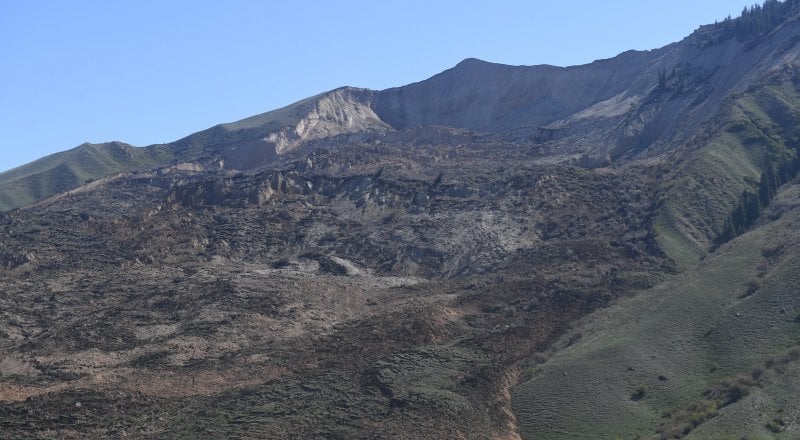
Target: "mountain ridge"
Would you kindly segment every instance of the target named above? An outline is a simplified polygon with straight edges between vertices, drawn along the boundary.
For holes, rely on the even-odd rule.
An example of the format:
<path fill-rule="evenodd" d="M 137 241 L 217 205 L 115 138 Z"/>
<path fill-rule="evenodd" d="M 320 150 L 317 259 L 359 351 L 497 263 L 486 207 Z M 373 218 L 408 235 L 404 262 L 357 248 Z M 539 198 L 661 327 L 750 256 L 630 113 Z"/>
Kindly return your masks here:
<path fill-rule="evenodd" d="M 689 141 L 706 119 L 717 112 L 724 96 L 741 91 L 769 66 L 759 66 L 759 60 L 781 57 L 773 52 L 784 51 L 784 59 L 772 63 L 786 63 L 798 57 L 795 45 L 786 43 L 799 39 L 796 23 L 790 19 L 769 35 L 753 50 L 735 38 L 712 41 L 720 25 L 703 26 L 682 41 L 648 51 L 628 51 L 611 58 L 576 66 L 512 66 L 468 58 L 449 69 L 422 81 L 380 91 L 344 87 L 305 99 L 281 108 L 233 122 L 221 124 L 172 142 L 142 148 L 160 151 L 161 165 L 218 155 L 224 158 L 230 168 L 255 168 L 271 162 L 307 141 L 339 134 L 430 126 L 447 126 L 479 132 L 511 133 L 513 138 L 559 150 L 560 161 L 574 161 L 582 156 L 582 164 L 592 166 L 609 163 L 627 152 L 645 150 L 654 142 L 678 144 Z M 17 182 L 14 192 L 25 192 L 25 186 L 44 188 L 13 197 L 7 189 L 0 201 L 0 208 L 7 209 L 20 206 L 109 173 L 139 169 L 153 164 L 121 161 L 108 164 L 84 175 L 74 173 L 60 186 L 50 187 L 47 170 L 34 171 L 38 165 L 28 164 L 0 174 L 0 182 L 8 186 L 14 175 L 43 173 L 40 177 Z M 658 78 L 662 73 L 671 77 L 667 90 L 659 90 Z M 693 97 L 693 90 L 702 87 L 710 95 Z M 703 107 L 687 117 L 679 118 L 698 104 Z M 783 47 L 772 47 L 769 40 L 780 41 Z M 678 138 L 666 140 L 667 132 Z M 715 81 L 715 85 L 700 84 L 705 81 Z M 719 72 L 727 72 L 727 77 L 719 77 Z M 164 155 L 165 147 L 174 151 Z"/>

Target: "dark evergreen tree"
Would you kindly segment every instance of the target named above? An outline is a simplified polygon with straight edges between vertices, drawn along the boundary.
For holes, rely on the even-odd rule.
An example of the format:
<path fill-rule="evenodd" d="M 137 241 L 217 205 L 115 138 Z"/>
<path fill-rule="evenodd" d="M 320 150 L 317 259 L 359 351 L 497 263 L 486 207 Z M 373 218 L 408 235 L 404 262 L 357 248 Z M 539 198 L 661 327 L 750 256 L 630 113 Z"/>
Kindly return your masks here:
<path fill-rule="evenodd" d="M 772 165 L 769 165 L 766 170 L 762 175 L 759 184 L 759 191 L 758 195 L 759 199 L 759 203 L 761 207 L 766 207 L 774 196 L 778 186 L 776 176 Z"/>
<path fill-rule="evenodd" d="M 790 0 L 782 1 L 776 0 L 766 0 L 761 4 L 757 4 L 744 8 L 740 16 L 734 19 L 728 18 L 715 26 L 719 33 L 716 39 L 718 41 L 734 38 L 743 41 L 767 35 L 784 22 L 790 19 L 800 11 L 800 0 Z"/>
<path fill-rule="evenodd" d="M 659 72 L 658 81 L 658 90 L 662 91 L 666 89 L 667 83 L 666 73 L 665 69 L 661 69 Z"/>
<path fill-rule="evenodd" d="M 742 197 L 742 204 L 744 208 L 744 224 L 742 225 L 742 229 L 746 229 L 755 223 L 759 216 L 761 211 L 760 201 L 759 200 L 758 195 L 749 192 L 745 192 Z"/>
<path fill-rule="evenodd" d="M 756 222 L 760 214 L 768 205 L 782 185 L 794 179 L 800 171 L 800 154 L 795 146 L 793 154 L 781 161 L 777 167 L 777 172 L 774 165 L 768 164 L 759 181 L 757 192 L 743 192 L 716 240 L 717 244 L 722 244 L 743 233 Z"/>

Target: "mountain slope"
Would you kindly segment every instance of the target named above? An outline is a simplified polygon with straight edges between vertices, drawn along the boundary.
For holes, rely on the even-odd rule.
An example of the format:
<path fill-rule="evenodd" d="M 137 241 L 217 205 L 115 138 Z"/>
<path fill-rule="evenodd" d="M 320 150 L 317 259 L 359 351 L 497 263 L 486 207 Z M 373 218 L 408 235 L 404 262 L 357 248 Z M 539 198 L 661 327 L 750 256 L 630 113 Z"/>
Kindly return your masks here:
<path fill-rule="evenodd" d="M 692 421 L 688 418 L 664 418 L 663 413 L 676 413 L 711 397 L 703 393 L 730 377 L 742 376 L 748 393 L 727 406 L 720 405 L 719 414 L 702 423 L 687 438 L 738 438 L 747 434 L 760 438 L 798 438 L 800 426 L 794 423 L 779 435 L 774 435 L 767 426 L 773 419 L 799 413 L 796 397 L 800 366 L 792 357 L 779 361 L 787 351 L 800 342 L 799 308 L 795 292 L 800 282 L 800 251 L 796 225 L 800 222 L 800 186 L 793 184 L 783 190 L 766 216 L 778 219 L 764 222 L 757 228 L 726 245 L 699 266 L 652 290 L 600 312 L 564 339 L 579 341 L 557 353 L 546 364 L 531 369 L 531 377 L 515 391 L 514 407 L 524 437 L 526 433 L 532 438 L 564 439 L 629 438 L 654 438 L 659 427 L 666 433 Z M 636 398 L 637 386 L 646 391 Z"/>
<path fill-rule="evenodd" d="M 422 82 L 383 91 L 378 94 L 376 104 L 377 113 L 388 123 L 398 128 L 420 125 L 437 125 L 458 127 L 481 132 L 503 132 L 526 125 L 537 127 L 565 118 L 598 103 L 612 98 L 630 89 L 641 92 L 655 79 L 644 71 L 665 49 L 651 52 L 627 52 L 613 59 L 598 61 L 587 65 L 564 68 L 549 66 L 512 66 L 490 63 L 475 59 L 467 59 L 453 68 Z M 636 85 L 630 84 L 630 78 L 639 78 Z"/>
<path fill-rule="evenodd" d="M 146 148 L 137 148 L 123 143 L 113 142 L 102 144 L 84 144 L 71 150 L 49 156 L 0 174 L 0 210 L 6 210 L 22 206 L 78 186 L 95 179 L 118 172 L 151 169 L 172 160 L 173 152 L 167 146 L 154 146 Z"/>
<path fill-rule="evenodd" d="M 113 170 L 138 163 L 120 155 L 153 152 L 151 168 L 113 174 L 0 215 L 0 427 L 6 437 L 33 438 L 472 438 L 489 439 L 554 438 L 797 438 L 799 348 L 800 191 L 795 178 L 800 166 L 799 0 L 750 8 L 742 17 L 702 28 L 678 44 L 570 68 L 499 66 L 471 59 L 427 81 L 385 91 L 342 88 L 236 123 L 219 125 L 167 145 L 141 150 L 115 144 L 48 159 L 8 177 L 8 184 L 32 176 L 42 180 L 82 153 L 86 162 L 62 167 L 80 177 L 88 169 Z"/>
<path fill-rule="evenodd" d="M 0 423 L 9 436 L 20 436 L 105 437 L 143 430 L 165 437 L 310 438 L 435 438 L 461 432 L 465 437 L 506 438 L 515 433 L 508 392 L 514 382 L 513 363 L 552 341 L 570 320 L 660 278 L 668 267 L 649 245 L 646 229 L 654 183 L 646 167 L 630 172 L 537 165 L 524 151 L 464 135 L 457 148 L 439 142 L 434 132 L 431 142 L 334 145 L 277 168 L 244 173 L 185 166 L 112 176 L 1 216 L 0 307 L 9 318 L 0 325 L 2 384 L 15 385 L 0 388 Z M 72 420 L 68 426 L 55 426 L 62 415 Z"/>
<path fill-rule="evenodd" d="M 371 91 L 350 88 L 341 88 L 293 104 L 286 107 L 232 123 L 218 125 L 169 144 L 162 144 L 139 148 L 117 142 L 101 144 L 85 144 L 68 151 L 52 155 L 0 174 L 0 210 L 16 208 L 76 187 L 88 181 L 119 172 L 154 169 L 173 163 L 196 161 L 202 159 L 222 159 L 230 169 L 250 169 L 274 162 L 278 156 L 298 146 L 304 142 L 342 134 L 363 131 L 381 132 L 387 129 L 370 108 Z"/>
<path fill-rule="evenodd" d="M 550 162 L 576 162 L 585 166 L 605 165 L 616 160 L 671 151 L 704 135 L 705 127 L 718 117 L 730 95 L 740 93 L 781 67 L 796 64 L 799 52 L 800 30 L 795 17 L 791 15 L 768 34 L 745 38 L 726 36 L 723 24 L 704 26 L 681 42 L 647 52 L 628 51 L 614 58 L 566 68 L 547 66 L 507 66 L 470 59 L 425 81 L 379 92 L 352 88 L 336 89 L 282 108 L 233 123 L 216 126 L 170 144 L 148 147 L 159 154 L 141 153 L 137 155 L 152 157 L 139 164 L 135 161 L 93 168 L 86 178 L 94 178 L 120 171 L 202 159 L 223 159 L 229 169 L 252 169 L 277 161 L 303 145 L 345 134 L 371 133 L 376 139 L 388 131 L 443 126 L 503 136 L 507 141 L 526 145 Z M 6 172 L 0 182 L 0 192 L 6 194 L 2 207 L 16 207 L 73 187 L 86 179 L 58 176 L 64 172 L 43 163 L 32 165 L 40 177 L 21 181 L 32 172 Z"/>
<path fill-rule="evenodd" d="M 758 42 L 734 38 L 718 39 L 719 28 L 713 25 L 703 27 L 681 42 L 648 52 L 626 52 L 614 58 L 585 65 L 562 68 L 550 66 L 504 66 L 471 59 L 426 81 L 380 92 L 377 96 L 376 110 L 383 120 L 398 128 L 420 125 L 446 125 L 483 132 L 515 132 L 517 137 L 526 136 L 564 155 L 580 154 L 616 159 L 628 151 L 673 149 L 697 135 L 705 124 L 718 114 L 729 95 L 742 92 L 761 77 L 797 60 L 800 28 L 794 19 L 790 19 Z"/>

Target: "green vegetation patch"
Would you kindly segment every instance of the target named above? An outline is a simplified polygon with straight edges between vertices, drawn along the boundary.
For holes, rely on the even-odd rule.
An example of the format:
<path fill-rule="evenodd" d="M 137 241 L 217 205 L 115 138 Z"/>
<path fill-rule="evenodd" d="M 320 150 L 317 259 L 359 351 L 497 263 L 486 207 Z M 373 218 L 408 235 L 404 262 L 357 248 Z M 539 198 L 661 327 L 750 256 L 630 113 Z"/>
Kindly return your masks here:
<path fill-rule="evenodd" d="M 598 312 L 564 339 L 577 339 L 575 343 L 559 351 L 526 374 L 527 381 L 514 389 L 513 404 L 523 438 L 574 439 L 671 437 L 688 434 L 687 438 L 741 438 L 741 434 L 772 436 L 768 422 L 775 419 L 782 408 L 788 415 L 797 408 L 796 394 L 800 363 L 781 363 L 800 354 L 790 349 L 800 338 L 800 325 L 795 321 L 800 305 L 796 292 L 800 282 L 800 258 L 796 225 L 800 218 L 797 211 L 788 211 L 779 219 L 752 230 L 726 244 L 702 261 L 696 270 L 683 272 L 657 287 Z M 794 207 L 798 196 L 791 186 L 783 188 L 773 203 Z M 786 420 L 787 428 L 779 434 L 791 438 L 794 422 Z M 759 280 L 757 289 L 746 295 L 753 279 Z"/>
<path fill-rule="evenodd" d="M 789 81 L 775 80 L 779 82 L 763 84 L 730 101 L 723 110 L 717 124 L 718 132 L 701 148 L 695 151 L 668 186 L 664 188 L 659 200 L 659 208 L 653 223 L 653 232 L 661 248 L 683 268 L 688 268 L 705 255 L 714 244 L 722 243 L 743 232 L 754 223 L 763 208 L 768 204 L 778 187 L 792 179 L 800 166 L 796 149 L 800 144 L 797 131 L 800 100 L 796 86 Z"/>
<path fill-rule="evenodd" d="M 152 169 L 169 163 L 176 158 L 168 146 L 158 145 L 140 148 L 117 142 L 102 144 L 85 144 L 68 151 L 54 154 L 6 172 L 0 174 L 0 210 L 7 210 L 23 206 L 73 188 L 102 177 L 121 172 Z"/>

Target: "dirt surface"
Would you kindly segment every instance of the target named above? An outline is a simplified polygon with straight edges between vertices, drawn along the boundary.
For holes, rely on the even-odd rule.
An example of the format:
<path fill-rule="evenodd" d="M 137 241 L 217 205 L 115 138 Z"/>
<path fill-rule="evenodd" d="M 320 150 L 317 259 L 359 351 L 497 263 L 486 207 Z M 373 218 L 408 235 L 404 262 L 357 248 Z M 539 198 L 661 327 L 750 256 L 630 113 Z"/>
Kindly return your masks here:
<path fill-rule="evenodd" d="M 482 138 L 458 132 L 433 130 L 428 137 L 463 140 L 460 148 L 400 138 L 371 147 L 349 146 L 345 138 L 334 147 L 311 146 L 301 158 L 278 169 L 245 173 L 181 166 L 113 177 L 3 216 L 2 340 L 0 426 L 13 437 L 130 437 L 373 438 L 519 438 L 509 396 L 523 362 L 563 333 L 573 319 L 653 282 L 671 268 L 659 255 L 647 232 L 654 197 L 649 180 L 659 172 L 658 164 L 592 171 L 542 164 L 522 150 L 493 148 Z M 455 154 L 462 160 L 437 162 L 432 158 Z"/>

